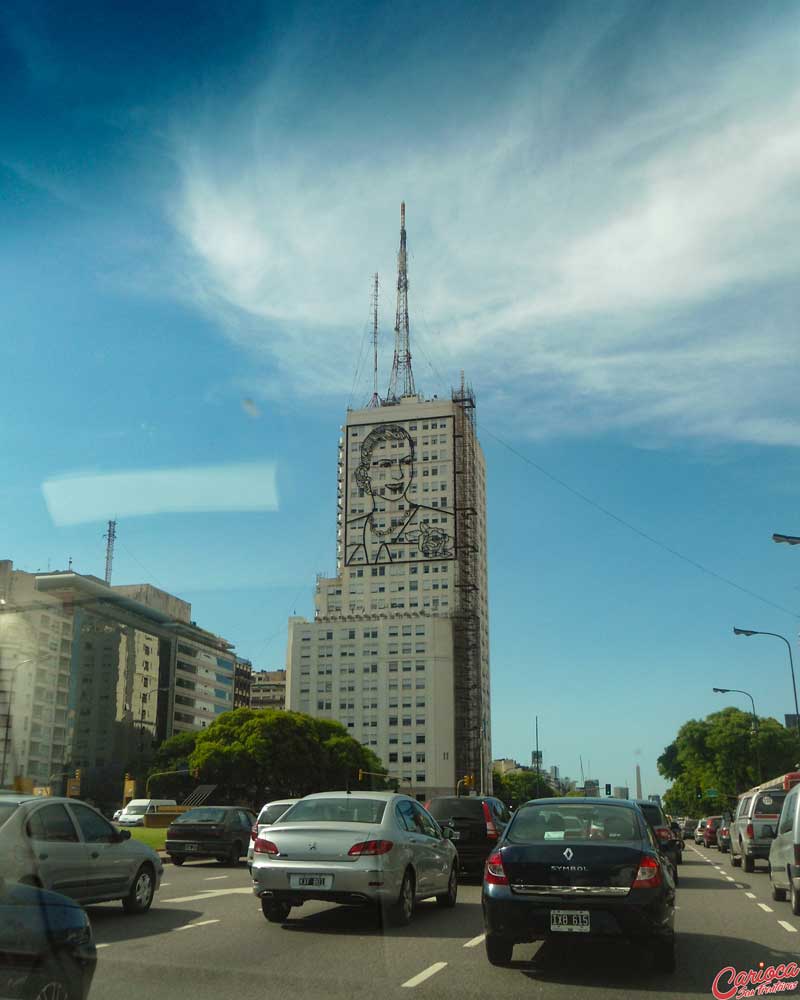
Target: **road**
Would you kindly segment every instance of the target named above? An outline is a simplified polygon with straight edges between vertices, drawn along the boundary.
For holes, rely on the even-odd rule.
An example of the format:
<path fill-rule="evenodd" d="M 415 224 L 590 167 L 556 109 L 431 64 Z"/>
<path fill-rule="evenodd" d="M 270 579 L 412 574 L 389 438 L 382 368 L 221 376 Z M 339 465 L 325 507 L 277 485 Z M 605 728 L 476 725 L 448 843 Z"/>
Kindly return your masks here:
<path fill-rule="evenodd" d="M 259 902 L 252 894 L 246 868 L 229 869 L 205 862 L 166 867 L 162 888 L 150 912 L 142 917 L 127 917 L 117 903 L 88 907 L 99 948 L 99 962 L 90 1000 L 129 1000 L 131 993 L 172 1000 L 310 998 L 406 997 L 414 993 L 432 998 L 488 997 L 567 998 L 710 997 L 712 980 L 721 968 L 732 965 L 741 970 L 796 960 L 800 951 L 800 917 L 793 917 L 788 903 L 772 902 L 765 866 L 749 876 L 730 866 L 729 855 L 687 844 L 678 895 L 678 970 L 670 975 L 652 971 L 648 957 L 621 943 L 594 945 L 573 938 L 550 945 L 519 945 L 510 968 L 490 967 L 483 948 L 479 884 L 461 885 L 455 910 L 441 910 L 433 901 L 420 904 L 409 927 L 381 931 L 370 912 L 314 902 L 294 911 L 285 925 L 270 924 L 262 917 Z"/>

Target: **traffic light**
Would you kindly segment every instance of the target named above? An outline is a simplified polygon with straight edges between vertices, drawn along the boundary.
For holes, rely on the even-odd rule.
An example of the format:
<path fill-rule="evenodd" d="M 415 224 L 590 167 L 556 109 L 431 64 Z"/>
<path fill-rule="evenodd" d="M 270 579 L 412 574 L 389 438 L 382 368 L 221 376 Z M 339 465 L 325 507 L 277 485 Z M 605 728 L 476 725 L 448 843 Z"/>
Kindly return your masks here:
<path fill-rule="evenodd" d="M 612 793 L 612 787 L 610 783 L 606 783 L 605 786 L 605 796 L 610 797 Z"/>
<path fill-rule="evenodd" d="M 359 783 L 362 780 L 364 773 L 363 769 L 359 769 L 358 772 L 358 779 Z"/>
<path fill-rule="evenodd" d="M 700 786 L 696 786 L 696 799 L 698 800 L 702 799 L 703 795 L 702 794 L 702 790 Z"/>

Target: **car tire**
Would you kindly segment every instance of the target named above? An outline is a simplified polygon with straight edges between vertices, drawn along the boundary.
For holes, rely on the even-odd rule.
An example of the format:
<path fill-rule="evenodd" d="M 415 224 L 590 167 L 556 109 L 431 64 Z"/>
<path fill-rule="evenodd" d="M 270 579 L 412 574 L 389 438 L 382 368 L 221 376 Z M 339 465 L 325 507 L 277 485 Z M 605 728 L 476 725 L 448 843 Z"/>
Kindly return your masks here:
<path fill-rule="evenodd" d="M 155 873 L 151 865 L 147 863 L 140 867 L 133 880 L 129 893 L 122 901 L 124 911 L 129 914 L 141 914 L 148 911 L 153 901 L 156 886 Z"/>
<path fill-rule="evenodd" d="M 740 867 L 742 862 L 741 856 L 734 854 L 731 848 L 730 863 L 732 867 Z"/>
<path fill-rule="evenodd" d="M 391 923 L 396 926 L 405 926 L 409 924 L 413 914 L 415 897 L 415 886 L 413 872 L 407 867 L 403 877 L 397 900 L 390 908 L 388 915 Z"/>
<path fill-rule="evenodd" d="M 242 846 L 237 840 L 232 846 L 226 861 L 229 867 L 237 867 L 239 863 L 242 853 Z"/>
<path fill-rule="evenodd" d="M 674 972 L 676 967 L 675 946 L 674 935 L 667 940 L 658 940 L 654 942 L 652 947 L 653 963 L 654 968 L 658 971 L 668 973 Z"/>
<path fill-rule="evenodd" d="M 676 857 L 676 864 L 679 865 L 683 863 L 683 861 L 682 852 L 678 852 L 678 853 Z"/>
<path fill-rule="evenodd" d="M 800 916 L 800 894 L 796 887 L 793 878 L 790 881 L 790 903 L 793 915 Z"/>
<path fill-rule="evenodd" d="M 771 886 L 771 896 L 774 901 L 786 901 L 786 890 L 776 886 L 772 879 L 771 869 L 769 874 Z"/>
<path fill-rule="evenodd" d="M 743 868 L 744 872 L 749 873 L 753 873 L 755 868 L 754 862 L 754 858 L 747 856 L 743 856 Z"/>
<path fill-rule="evenodd" d="M 185 858 L 180 856 L 170 856 L 170 860 L 173 865 L 179 866 L 183 865 L 185 861 Z"/>
<path fill-rule="evenodd" d="M 42 968 L 33 973 L 29 978 L 22 995 L 27 1000 L 81 1000 L 80 975 L 74 968 L 70 959 L 63 962 Z"/>
<path fill-rule="evenodd" d="M 277 901 L 266 898 L 262 898 L 261 903 L 263 913 L 268 922 L 275 923 L 282 923 L 286 921 L 291 911 L 291 905 L 281 901 Z"/>
<path fill-rule="evenodd" d="M 492 965 L 499 966 L 503 966 L 507 965 L 511 962 L 513 954 L 513 942 L 498 935 L 487 933 L 485 939 L 485 947 L 488 960 Z"/>
<path fill-rule="evenodd" d="M 439 906 L 445 908 L 453 908 L 456 906 L 458 889 L 458 879 L 456 867 L 457 866 L 453 865 L 450 872 L 448 883 L 447 892 L 436 896 L 436 901 Z"/>

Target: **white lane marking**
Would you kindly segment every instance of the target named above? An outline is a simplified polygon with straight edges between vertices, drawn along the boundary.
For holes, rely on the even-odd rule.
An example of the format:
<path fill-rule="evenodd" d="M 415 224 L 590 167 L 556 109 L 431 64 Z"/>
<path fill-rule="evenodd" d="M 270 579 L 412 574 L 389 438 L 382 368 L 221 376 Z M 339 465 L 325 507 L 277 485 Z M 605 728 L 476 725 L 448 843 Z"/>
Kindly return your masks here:
<path fill-rule="evenodd" d="M 160 885 L 161 888 L 167 887 L 167 886 L 171 885 L 171 883 L 165 882 L 161 882 Z"/>
<path fill-rule="evenodd" d="M 481 934 L 465 943 L 463 946 L 465 948 L 471 948 L 476 946 L 482 943 L 485 938 L 485 934 Z"/>
<path fill-rule="evenodd" d="M 207 877 L 203 880 L 217 880 L 226 879 L 230 876 L 226 875 L 224 875 L 220 876 Z"/>
<path fill-rule="evenodd" d="M 447 962 L 436 962 L 420 973 L 400 985 L 404 988 L 413 988 L 420 984 L 447 966 Z"/>
<path fill-rule="evenodd" d="M 756 895 L 750 892 L 746 892 L 745 894 L 748 898 L 752 899 L 756 899 Z"/>
<path fill-rule="evenodd" d="M 195 901 L 232 894 L 245 894 L 252 895 L 252 889 L 247 887 L 239 887 L 241 888 L 211 889 L 202 891 L 197 894 L 160 900 L 161 903 L 171 903 Z"/>
<path fill-rule="evenodd" d="M 758 906 L 765 912 L 771 913 L 775 911 L 772 908 L 767 905 L 763 903 L 758 903 Z"/>
<path fill-rule="evenodd" d="M 98 949 L 106 948 L 110 947 L 110 944 L 106 943 L 100 943 L 102 944 L 97 944 L 96 947 Z"/>
<path fill-rule="evenodd" d="M 797 929 L 793 925 L 786 921 L 782 920 L 778 920 L 779 925 L 782 926 L 786 930 L 790 932 L 797 932 Z"/>
<path fill-rule="evenodd" d="M 725 876 L 726 880 L 730 881 L 728 882 L 734 882 L 735 884 L 735 879 L 729 876 Z"/>
<path fill-rule="evenodd" d="M 203 921 L 197 922 L 181 926 L 174 928 L 175 931 L 181 931 L 210 924 L 214 924 L 221 921 L 218 919 L 211 919 Z"/>
<path fill-rule="evenodd" d="M 744 887 L 744 885 L 740 883 L 735 883 L 735 887 L 739 889 L 743 889 Z"/>

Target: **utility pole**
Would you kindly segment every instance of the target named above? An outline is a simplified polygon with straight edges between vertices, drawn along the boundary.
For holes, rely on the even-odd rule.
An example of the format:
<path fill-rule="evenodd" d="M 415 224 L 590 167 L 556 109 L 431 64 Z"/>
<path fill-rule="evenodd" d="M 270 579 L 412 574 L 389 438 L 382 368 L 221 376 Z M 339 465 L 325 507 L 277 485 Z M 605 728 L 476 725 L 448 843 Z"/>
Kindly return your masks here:
<path fill-rule="evenodd" d="M 535 749 L 536 771 L 536 797 L 540 797 L 540 766 L 539 747 L 538 724 L 538 714 L 535 718 Z"/>

